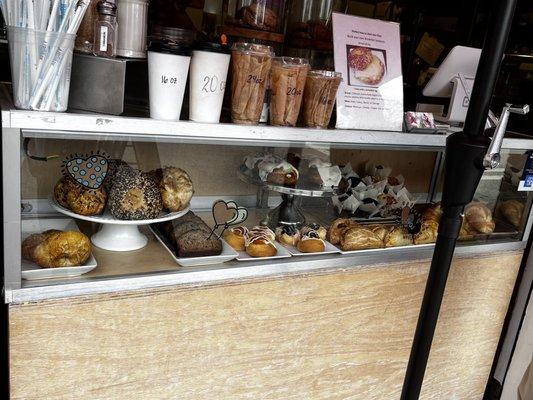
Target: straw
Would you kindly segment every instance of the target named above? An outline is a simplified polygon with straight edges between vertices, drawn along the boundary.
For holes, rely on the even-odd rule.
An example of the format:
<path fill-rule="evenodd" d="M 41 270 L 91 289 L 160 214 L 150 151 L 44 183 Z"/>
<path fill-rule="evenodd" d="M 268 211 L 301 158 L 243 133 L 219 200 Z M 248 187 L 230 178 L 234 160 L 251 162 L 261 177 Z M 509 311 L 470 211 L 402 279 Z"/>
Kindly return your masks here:
<path fill-rule="evenodd" d="M 16 99 L 22 107 L 36 109 L 49 109 L 58 105 L 62 100 L 57 98 L 63 94 L 66 85 L 59 85 L 65 78 L 72 53 L 72 35 L 76 34 L 85 13 L 89 5 L 89 0 L 0 0 L 0 9 L 8 26 L 22 28 L 21 31 L 13 30 L 12 44 L 11 48 L 14 71 L 18 74 Z"/>

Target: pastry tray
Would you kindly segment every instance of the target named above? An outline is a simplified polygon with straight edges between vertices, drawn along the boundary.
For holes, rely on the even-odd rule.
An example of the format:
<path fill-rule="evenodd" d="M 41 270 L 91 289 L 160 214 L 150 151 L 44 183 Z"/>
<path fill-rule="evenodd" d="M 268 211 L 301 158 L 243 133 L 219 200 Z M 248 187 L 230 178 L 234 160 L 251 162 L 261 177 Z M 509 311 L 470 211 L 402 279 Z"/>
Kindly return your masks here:
<path fill-rule="evenodd" d="M 310 197 L 332 197 L 341 194 L 341 191 L 336 187 L 325 187 L 319 188 L 299 187 L 298 185 L 294 188 L 272 184 L 261 180 L 256 172 L 247 168 L 245 165 L 241 165 L 238 170 L 238 175 L 243 182 L 262 187 L 269 190 L 280 193 L 297 196 Z"/>
<path fill-rule="evenodd" d="M 403 249 L 407 250 L 412 249 L 418 249 L 432 247 L 436 244 L 430 243 L 428 244 L 422 244 L 414 245 L 416 244 L 411 245 L 391 247 L 384 248 L 362 249 L 348 251 L 344 251 L 339 248 L 339 252 L 343 255 L 364 254 L 379 252 L 382 253 L 385 251 L 390 250 L 388 251 Z"/>
<path fill-rule="evenodd" d="M 193 267 L 207 265 L 217 264 L 232 260 L 236 258 L 238 254 L 228 243 L 221 239 L 222 245 L 222 253 L 219 255 L 211 256 L 189 257 L 178 257 L 174 247 L 156 225 L 149 225 L 150 229 L 156 238 L 178 264 L 184 267 Z"/>
<path fill-rule="evenodd" d="M 286 258 L 290 258 L 291 254 L 288 249 L 279 243 L 277 242 L 273 242 L 277 250 L 277 254 L 273 256 L 267 257 L 253 257 L 249 255 L 246 251 L 242 251 L 238 252 L 238 257 L 235 259 L 238 261 L 243 261 L 266 260 L 279 259 Z"/>
<path fill-rule="evenodd" d="M 59 205 L 53 196 L 49 196 L 49 201 L 54 209 L 59 212 L 70 217 L 96 223 L 119 225 L 145 225 L 172 220 L 180 217 L 184 215 L 189 211 L 188 207 L 182 211 L 167 213 L 161 213 L 157 218 L 153 219 L 129 220 L 121 220 L 113 217 L 106 206 L 103 214 L 101 215 L 86 216 L 78 214 Z"/>
<path fill-rule="evenodd" d="M 91 252 L 90 258 L 83 265 L 79 266 L 50 268 L 43 268 L 30 261 L 21 259 L 21 279 L 30 280 L 60 278 L 73 277 L 82 275 L 96 268 L 98 263 Z M 21 227 L 23 240 L 31 234 L 39 233 L 50 229 L 80 231 L 74 220 L 67 218 L 33 218 L 31 219 L 22 219 Z"/>
<path fill-rule="evenodd" d="M 296 246 L 294 246 L 282 244 L 288 251 L 291 255 L 292 256 L 300 257 L 301 256 L 316 256 L 339 253 L 341 251 L 337 247 L 326 241 L 324 241 L 325 243 L 325 251 L 321 252 L 309 252 L 307 253 L 299 251 Z"/>

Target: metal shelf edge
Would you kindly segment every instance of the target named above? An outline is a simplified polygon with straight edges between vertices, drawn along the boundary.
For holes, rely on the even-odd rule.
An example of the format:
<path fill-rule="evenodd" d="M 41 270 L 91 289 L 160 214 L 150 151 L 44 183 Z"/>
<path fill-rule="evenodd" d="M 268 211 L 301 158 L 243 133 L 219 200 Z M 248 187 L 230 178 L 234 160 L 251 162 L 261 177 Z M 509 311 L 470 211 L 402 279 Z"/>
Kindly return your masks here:
<path fill-rule="evenodd" d="M 5 290 L 5 301 L 12 304 L 108 293 L 113 293 L 152 289 L 182 285 L 192 285 L 213 284 L 228 281 L 266 277 L 287 276 L 305 272 L 350 269 L 361 267 L 369 267 L 386 263 L 428 259 L 432 256 L 434 246 L 424 246 L 419 249 L 412 248 L 408 250 L 400 248 L 385 249 L 381 252 L 362 254 L 313 257 L 297 260 L 293 258 L 271 262 L 234 263 L 192 268 L 184 268 L 180 270 L 142 275 L 114 277 L 98 279 L 82 282 L 67 283 L 45 286 L 39 286 Z M 491 243 L 472 245 L 464 245 L 457 248 L 455 255 L 464 256 L 505 251 L 521 250 L 525 248 L 526 242 L 518 241 L 514 242 Z"/>

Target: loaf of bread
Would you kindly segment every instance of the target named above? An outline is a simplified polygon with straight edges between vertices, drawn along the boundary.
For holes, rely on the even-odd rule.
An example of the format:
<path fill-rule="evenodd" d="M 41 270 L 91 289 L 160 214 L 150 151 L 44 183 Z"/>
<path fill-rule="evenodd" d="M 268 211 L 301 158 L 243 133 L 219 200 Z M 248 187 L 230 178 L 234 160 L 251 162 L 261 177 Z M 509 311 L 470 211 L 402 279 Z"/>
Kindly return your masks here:
<path fill-rule="evenodd" d="M 175 220 L 166 222 L 159 225 L 160 230 L 163 232 L 172 245 L 178 257 L 196 257 L 220 255 L 222 251 L 222 242 L 215 234 L 211 235 L 211 228 L 200 218 L 191 212 L 189 212 L 181 218 Z"/>
<path fill-rule="evenodd" d="M 42 233 L 32 234 L 25 239 L 22 244 L 22 258 L 35 263 L 44 268 L 50 268 L 80 266 L 84 264 L 90 256 L 91 252 L 91 244 L 89 238 L 79 231 L 71 231 L 49 230 Z"/>

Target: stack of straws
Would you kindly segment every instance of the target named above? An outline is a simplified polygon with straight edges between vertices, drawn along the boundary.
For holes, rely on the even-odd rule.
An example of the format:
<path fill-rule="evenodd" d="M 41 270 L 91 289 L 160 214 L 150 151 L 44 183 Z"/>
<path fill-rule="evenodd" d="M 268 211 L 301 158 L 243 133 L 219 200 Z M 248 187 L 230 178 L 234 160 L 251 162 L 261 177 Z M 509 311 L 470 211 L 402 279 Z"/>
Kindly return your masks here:
<path fill-rule="evenodd" d="M 42 110 L 59 109 L 60 105 L 66 103 L 66 99 L 60 99 L 64 94 L 68 95 L 69 71 L 75 36 L 89 4 L 90 0 L 0 0 L 0 7 L 10 33 L 9 40 L 14 42 L 10 44 L 12 65 L 18 66 L 18 70 L 12 66 L 13 80 L 17 82 L 17 93 L 14 92 L 15 104 L 22 108 Z"/>

